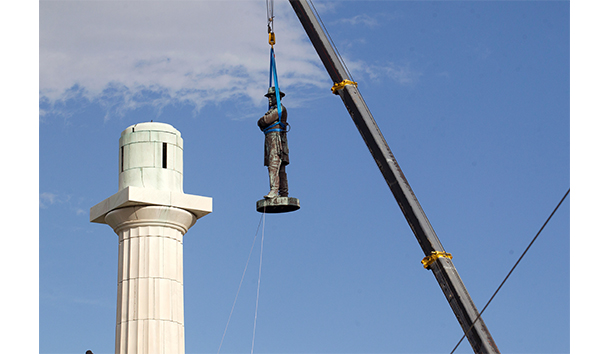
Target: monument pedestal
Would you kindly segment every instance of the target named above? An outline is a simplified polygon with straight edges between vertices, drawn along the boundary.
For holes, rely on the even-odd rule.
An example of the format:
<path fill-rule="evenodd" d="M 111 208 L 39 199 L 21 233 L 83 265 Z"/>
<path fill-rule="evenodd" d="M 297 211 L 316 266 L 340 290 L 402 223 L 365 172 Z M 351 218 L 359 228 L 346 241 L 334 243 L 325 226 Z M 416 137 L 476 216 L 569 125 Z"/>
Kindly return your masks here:
<path fill-rule="evenodd" d="M 295 211 L 300 209 L 300 203 L 299 199 L 291 197 L 278 197 L 271 199 L 262 199 L 256 202 L 256 207 L 257 211 L 263 213 L 282 213 Z"/>
<path fill-rule="evenodd" d="M 90 221 L 110 225 L 119 237 L 119 244 L 115 354 L 185 354 L 183 267 L 183 237 L 189 228 L 200 218 L 212 212 L 212 198 L 183 193 L 183 143 L 180 132 L 169 124 L 148 122 L 130 126 L 122 132 L 119 141 L 119 192 L 90 208 Z"/>

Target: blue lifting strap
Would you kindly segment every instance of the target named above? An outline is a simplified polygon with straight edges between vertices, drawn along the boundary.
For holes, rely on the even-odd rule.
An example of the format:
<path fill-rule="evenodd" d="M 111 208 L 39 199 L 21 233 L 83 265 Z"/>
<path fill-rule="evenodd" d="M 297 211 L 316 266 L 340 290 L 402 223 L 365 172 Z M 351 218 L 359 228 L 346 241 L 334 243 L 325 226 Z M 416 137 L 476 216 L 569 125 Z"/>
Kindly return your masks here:
<path fill-rule="evenodd" d="M 272 87 L 272 83 L 274 84 L 276 97 L 277 106 L 278 114 L 278 121 L 262 131 L 266 134 L 275 131 L 285 131 L 286 125 L 281 122 L 282 113 L 282 109 L 280 95 L 280 91 L 278 81 L 276 66 L 274 48 L 273 50 L 273 46 L 270 51 L 270 68 L 269 83 L 269 87 Z M 278 125 L 278 124 L 282 127 L 280 128 L 271 129 L 274 127 Z"/>
<path fill-rule="evenodd" d="M 281 132 L 286 130 L 282 129 L 272 129 L 267 131 L 266 130 L 265 134 L 272 132 Z"/>
<path fill-rule="evenodd" d="M 277 131 L 278 132 L 285 131 L 286 125 L 284 124 L 280 121 L 278 121 L 264 129 L 263 132 L 263 133 L 267 134 L 268 133 Z M 280 127 L 282 128 L 277 128 L 273 129 L 273 128 L 278 125 L 282 126 Z"/>
<path fill-rule="evenodd" d="M 270 68 L 269 87 L 273 86 L 272 85 L 272 78 L 274 84 L 279 117 L 281 118 L 281 106 L 280 91 L 278 82 L 278 78 L 277 74 L 276 65 L 275 55 L 273 47 L 272 47 L 270 51 Z"/>

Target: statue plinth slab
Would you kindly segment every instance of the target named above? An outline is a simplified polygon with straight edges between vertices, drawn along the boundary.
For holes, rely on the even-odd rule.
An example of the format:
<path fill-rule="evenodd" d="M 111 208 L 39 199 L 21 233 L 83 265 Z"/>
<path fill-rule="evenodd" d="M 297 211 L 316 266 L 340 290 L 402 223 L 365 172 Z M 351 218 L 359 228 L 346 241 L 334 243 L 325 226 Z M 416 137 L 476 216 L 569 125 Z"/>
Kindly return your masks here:
<path fill-rule="evenodd" d="M 263 213 L 282 213 L 295 211 L 300 209 L 300 203 L 299 199 L 292 197 L 278 197 L 270 199 L 262 199 L 256 202 L 256 207 L 257 211 Z"/>

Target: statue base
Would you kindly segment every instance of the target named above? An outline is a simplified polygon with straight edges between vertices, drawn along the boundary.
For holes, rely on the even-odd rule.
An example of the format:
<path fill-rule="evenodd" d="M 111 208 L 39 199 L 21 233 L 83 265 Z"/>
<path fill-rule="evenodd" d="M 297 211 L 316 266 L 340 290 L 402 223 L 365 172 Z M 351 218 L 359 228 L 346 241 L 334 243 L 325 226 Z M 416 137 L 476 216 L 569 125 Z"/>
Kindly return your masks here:
<path fill-rule="evenodd" d="M 262 199 L 256 202 L 256 211 L 263 213 L 282 213 L 295 211 L 300 209 L 300 203 L 299 199 L 291 197 L 278 197 L 271 199 Z"/>

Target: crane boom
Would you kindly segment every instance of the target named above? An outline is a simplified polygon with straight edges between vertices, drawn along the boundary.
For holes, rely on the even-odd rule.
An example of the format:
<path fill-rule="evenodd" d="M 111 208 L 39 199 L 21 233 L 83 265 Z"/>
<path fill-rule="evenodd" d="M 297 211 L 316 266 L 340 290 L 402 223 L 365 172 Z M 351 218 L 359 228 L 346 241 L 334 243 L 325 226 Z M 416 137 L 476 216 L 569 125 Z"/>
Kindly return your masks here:
<path fill-rule="evenodd" d="M 421 247 L 427 259 L 431 261 L 426 267 L 432 271 L 470 343 L 475 353 L 500 353 L 450 258 L 444 249 L 399 166 L 357 87 L 350 81 L 350 77 L 322 28 L 307 0 L 289 0 L 300 21 L 332 80 L 336 84 L 347 82 L 347 85 L 338 86 L 334 92 L 340 96 L 380 170 Z"/>

